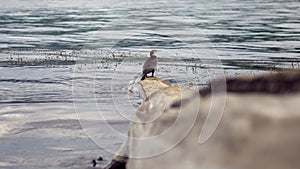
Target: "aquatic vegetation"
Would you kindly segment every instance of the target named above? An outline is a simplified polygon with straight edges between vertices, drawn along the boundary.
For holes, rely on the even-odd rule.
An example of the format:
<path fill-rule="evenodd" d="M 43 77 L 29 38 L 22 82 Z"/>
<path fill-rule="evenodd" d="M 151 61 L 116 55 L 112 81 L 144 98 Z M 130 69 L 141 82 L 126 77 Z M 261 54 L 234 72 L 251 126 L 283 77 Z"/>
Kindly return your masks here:
<path fill-rule="evenodd" d="M 71 55 L 66 53 L 66 51 L 60 51 L 54 52 L 50 51 L 30 50 L 31 51 L 25 50 L 17 50 L 13 51 L 7 51 L 2 53 L 2 55 L 6 56 L 5 59 L 0 60 L 0 67 L 12 67 L 33 66 L 38 66 L 53 67 L 61 65 L 72 65 L 76 64 L 76 62 L 75 57 Z"/>

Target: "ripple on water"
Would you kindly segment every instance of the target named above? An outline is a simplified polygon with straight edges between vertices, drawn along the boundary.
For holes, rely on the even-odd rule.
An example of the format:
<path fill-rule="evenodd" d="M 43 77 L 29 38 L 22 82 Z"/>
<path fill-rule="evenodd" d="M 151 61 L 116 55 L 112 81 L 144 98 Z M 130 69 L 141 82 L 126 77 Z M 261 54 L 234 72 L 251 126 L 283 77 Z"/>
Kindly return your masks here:
<path fill-rule="evenodd" d="M 45 168 L 49 167 L 78 168 L 85 168 L 90 165 L 90 160 L 102 154 L 110 160 L 112 155 L 104 152 L 103 147 L 112 151 L 122 143 L 117 141 L 108 133 L 103 132 L 95 134 L 104 146 L 100 148 L 92 142 L 90 137 L 82 131 L 73 106 L 73 100 L 83 103 L 97 102 L 100 111 L 112 120 L 110 124 L 118 131 L 126 133 L 128 125 L 126 120 L 116 121 L 119 116 L 113 98 L 129 104 L 116 105 L 121 113 L 133 114 L 122 110 L 130 108 L 137 109 L 138 98 L 127 94 L 127 85 L 138 78 L 143 62 L 148 56 L 150 49 L 160 49 L 158 69 L 156 75 L 177 84 L 198 88 L 205 87 L 210 80 L 219 76 L 221 72 L 229 76 L 245 75 L 251 77 L 258 73 L 289 69 L 300 69 L 300 50 L 299 46 L 300 28 L 299 2 L 295 0 L 279 1 L 265 1 L 261 0 L 247 1 L 232 0 L 228 1 L 217 0 L 201 2 L 197 0 L 175 0 L 170 3 L 166 1 L 114 1 L 72 1 L 66 0 L 53 2 L 29 0 L 25 1 L 18 0 L 14 1 L 1 1 L 0 12 L 0 116 L 0 168 Z M 82 115 L 87 118 L 91 128 L 99 124 L 99 120 L 88 111 L 88 107 L 83 107 Z M 129 57 L 115 55 L 119 52 L 123 52 Z M 197 55 L 192 51 L 198 51 Z"/>

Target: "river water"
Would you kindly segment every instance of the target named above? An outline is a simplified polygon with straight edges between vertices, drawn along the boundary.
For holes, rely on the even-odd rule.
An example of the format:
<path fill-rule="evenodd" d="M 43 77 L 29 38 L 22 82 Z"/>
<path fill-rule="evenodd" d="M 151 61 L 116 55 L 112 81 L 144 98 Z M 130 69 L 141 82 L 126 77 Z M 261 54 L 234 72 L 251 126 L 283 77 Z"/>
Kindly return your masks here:
<path fill-rule="evenodd" d="M 122 139 L 107 130 L 105 121 L 123 136 L 131 116 L 138 106 L 140 98 L 128 93 L 128 86 L 138 78 L 142 64 L 151 49 L 158 49 L 159 63 L 156 75 L 169 80 L 174 84 L 186 85 L 196 89 L 205 87 L 209 81 L 222 75 L 231 76 L 245 75 L 252 76 L 260 73 L 273 72 L 284 69 L 300 69 L 300 2 L 296 0 L 225 0 L 203 0 L 169 1 L 105 0 L 101 1 L 41 0 L 18 0 L 8 1 L 0 0 L 0 152 L 0 168 L 81 168 L 89 166 L 91 160 L 101 155 L 105 158 L 104 164 L 120 146 Z"/>

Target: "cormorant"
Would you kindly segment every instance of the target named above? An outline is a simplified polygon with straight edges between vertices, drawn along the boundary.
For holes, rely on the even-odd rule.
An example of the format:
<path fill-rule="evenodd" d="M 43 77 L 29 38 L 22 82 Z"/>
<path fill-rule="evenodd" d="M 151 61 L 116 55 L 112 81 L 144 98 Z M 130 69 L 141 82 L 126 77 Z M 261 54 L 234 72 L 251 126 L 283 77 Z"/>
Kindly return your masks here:
<path fill-rule="evenodd" d="M 142 76 L 141 80 L 144 80 L 147 76 L 148 73 L 152 73 L 152 78 L 154 75 L 155 69 L 157 65 L 157 50 L 152 50 L 150 53 L 150 58 L 148 58 L 145 62 L 143 66 L 143 73 L 142 71 L 143 76 Z"/>
<path fill-rule="evenodd" d="M 93 167 L 96 167 L 97 163 L 95 159 L 93 160 L 92 161 Z"/>

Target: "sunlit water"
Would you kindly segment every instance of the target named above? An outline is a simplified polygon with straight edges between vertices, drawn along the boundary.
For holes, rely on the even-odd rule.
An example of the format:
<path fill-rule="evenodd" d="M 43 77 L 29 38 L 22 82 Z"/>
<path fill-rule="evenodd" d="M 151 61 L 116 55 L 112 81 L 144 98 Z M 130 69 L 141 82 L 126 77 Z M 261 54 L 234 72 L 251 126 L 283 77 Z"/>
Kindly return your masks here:
<path fill-rule="evenodd" d="M 227 76 L 245 75 L 250 76 L 263 72 L 300 68 L 300 19 L 299 10 L 300 2 L 296 0 L 242 1 L 235 0 L 223 1 L 219 0 L 205 1 L 192 0 L 184 1 L 125 1 L 115 0 L 78 2 L 65 0 L 61 1 L 8 1 L 0 0 L 0 7 L 0 149 L 0 168 L 75 168 L 89 166 L 91 160 L 101 155 L 108 160 L 113 155 L 106 151 L 115 152 L 122 140 L 109 133 L 96 128 L 106 128 L 99 120 L 110 120 L 112 126 L 122 134 L 126 133 L 128 120 L 137 107 L 140 100 L 137 96 L 128 93 L 128 86 L 136 80 L 139 76 L 143 62 L 151 49 L 159 49 L 159 63 L 156 75 L 169 80 L 174 84 L 186 85 L 196 89 L 204 87 L 212 78 L 216 78 L 223 74 Z M 104 117 L 99 116 L 99 111 Z"/>

